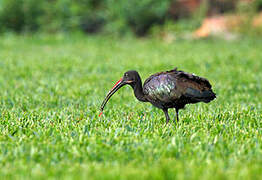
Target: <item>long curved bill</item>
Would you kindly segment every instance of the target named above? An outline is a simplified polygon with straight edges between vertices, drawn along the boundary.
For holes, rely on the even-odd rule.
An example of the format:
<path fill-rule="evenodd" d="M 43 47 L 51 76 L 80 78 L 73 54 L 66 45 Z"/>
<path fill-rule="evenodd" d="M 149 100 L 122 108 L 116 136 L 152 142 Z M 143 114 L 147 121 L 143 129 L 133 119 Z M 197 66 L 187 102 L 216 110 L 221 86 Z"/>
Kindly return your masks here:
<path fill-rule="evenodd" d="M 120 78 L 120 79 L 113 87 L 109 92 L 105 98 L 103 102 L 100 107 L 101 113 L 98 115 L 101 116 L 104 108 L 106 104 L 113 94 L 118 90 L 124 85 L 125 85 L 125 84 L 122 78 Z"/>

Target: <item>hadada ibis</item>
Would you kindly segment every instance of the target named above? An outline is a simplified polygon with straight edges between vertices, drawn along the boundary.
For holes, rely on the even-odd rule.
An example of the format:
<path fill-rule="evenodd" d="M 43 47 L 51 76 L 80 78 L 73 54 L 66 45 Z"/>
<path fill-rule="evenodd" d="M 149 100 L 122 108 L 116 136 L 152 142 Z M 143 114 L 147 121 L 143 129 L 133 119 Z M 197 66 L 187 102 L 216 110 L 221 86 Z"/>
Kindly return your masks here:
<path fill-rule="evenodd" d="M 125 85 L 129 85 L 133 88 L 135 97 L 140 101 L 145 102 L 150 102 L 154 106 L 163 110 L 166 118 L 166 123 L 168 123 L 170 119 L 168 112 L 168 108 L 175 108 L 176 112 L 177 122 L 179 121 L 179 110 L 185 107 L 186 104 L 192 104 L 200 102 L 204 102 L 207 103 L 211 101 L 216 98 L 216 94 L 212 91 L 212 87 L 208 80 L 204 78 L 191 74 L 182 71 L 178 71 L 176 67 L 175 69 L 169 71 L 157 73 L 152 75 L 144 81 L 143 87 L 140 76 L 137 71 L 132 70 L 125 72 L 123 77 L 117 82 L 109 92 L 103 102 L 101 106 L 101 115 L 106 104 L 113 94 L 118 90 Z"/>

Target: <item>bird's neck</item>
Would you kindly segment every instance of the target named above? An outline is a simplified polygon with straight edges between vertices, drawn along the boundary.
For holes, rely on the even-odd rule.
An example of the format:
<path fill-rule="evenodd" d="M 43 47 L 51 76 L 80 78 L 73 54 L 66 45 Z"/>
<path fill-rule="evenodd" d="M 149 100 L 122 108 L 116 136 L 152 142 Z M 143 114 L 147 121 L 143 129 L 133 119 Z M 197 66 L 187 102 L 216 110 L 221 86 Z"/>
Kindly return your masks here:
<path fill-rule="evenodd" d="M 143 92 L 142 83 L 140 79 L 140 83 L 136 83 L 133 89 L 134 89 L 134 93 L 136 97 L 139 101 L 141 101 L 145 102 L 146 101 L 145 94 Z"/>
<path fill-rule="evenodd" d="M 140 101 L 146 102 L 144 101 L 146 101 L 145 96 L 142 89 L 142 83 L 138 84 L 138 83 L 134 86 L 133 90 L 134 88 L 134 93 L 136 98 Z"/>
<path fill-rule="evenodd" d="M 147 100 L 144 93 L 143 92 L 142 84 L 141 79 L 140 77 L 139 77 L 135 84 L 132 85 L 133 91 L 134 89 L 134 94 L 135 96 L 139 101 L 146 102 Z"/>

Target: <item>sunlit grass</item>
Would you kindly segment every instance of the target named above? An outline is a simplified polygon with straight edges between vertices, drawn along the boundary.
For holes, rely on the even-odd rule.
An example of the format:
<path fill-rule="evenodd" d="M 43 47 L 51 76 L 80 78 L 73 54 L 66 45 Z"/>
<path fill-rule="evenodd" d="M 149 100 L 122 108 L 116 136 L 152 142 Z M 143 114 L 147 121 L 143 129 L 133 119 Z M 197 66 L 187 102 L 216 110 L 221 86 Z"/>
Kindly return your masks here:
<path fill-rule="evenodd" d="M 261 178 L 262 164 L 262 117 L 261 113 L 262 91 L 261 83 L 262 75 L 262 48 L 261 39 L 243 39 L 230 42 L 214 39 L 195 41 L 176 41 L 172 43 L 166 43 L 155 39 L 118 39 L 105 37 L 67 36 L 42 36 L 38 35 L 30 37 L 8 35 L 1 38 L 0 45 L 0 108 L 1 112 L 0 121 L 0 178 L 27 178 L 44 179 L 52 177 L 56 178 L 133 179 L 203 179 L 256 179 Z M 148 103 L 141 103 L 136 100 L 130 87 L 125 87 L 115 94 L 106 107 L 102 118 L 98 118 L 100 104 L 108 91 L 126 70 L 136 69 L 144 80 L 150 75 L 156 72 L 173 69 L 173 67 L 208 78 L 217 94 L 217 99 L 208 104 L 201 103 L 187 106 L 185 110 L 180 110 L 180 124 L 171 123 L 165 126 L 165 118 L 162 111 L 153 107 Z M 175 113 L 170 111 L 171 118 L 175 118 Z"/>

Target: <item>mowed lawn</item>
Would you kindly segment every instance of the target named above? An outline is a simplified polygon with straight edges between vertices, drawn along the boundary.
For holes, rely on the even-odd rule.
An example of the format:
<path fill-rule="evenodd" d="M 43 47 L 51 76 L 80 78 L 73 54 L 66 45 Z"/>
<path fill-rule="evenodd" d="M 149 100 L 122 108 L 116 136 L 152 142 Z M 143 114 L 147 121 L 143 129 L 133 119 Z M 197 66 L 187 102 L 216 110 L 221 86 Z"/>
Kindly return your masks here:
<path fill-rule="evenodd" d="M 195 40 L 179 40 L 169 43 L 156 39 L 115 38 L 78 35 L 62 35 L 46 36 L 42 35 L 26 36 L 5 35 L 0 37 L 0 175 L 0 179 L 44 179 L 48 178 L 67 179 L 224 179 L 262 179 L 262 173 L 262 52 L 262 39 L 247 37 L 233 41 L 226 41 L 217 39 Z M 178 124 L 171 123 L 166 126 L 164 113 L 148 103 L 142 103 L 136 100 L 130 87 L 124 87 L 112 97 L 105 109 L 102 117 L 98 118 L 99 108 L 106 94 L 126 70 L 137 70 L 144 81 L 150 75 L 157 72 L 174 69 L 173 67 L 208 78 L 217 94 L 217 99 L 208 104 L 201 103 L 193 105 L 187 105 L 185 109 L 180 111 L 180 120 Z M 170 113 L 172 119 L 176 116 L 172 109 Z"/>

